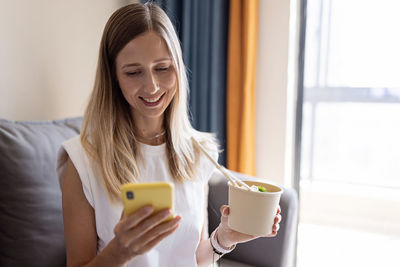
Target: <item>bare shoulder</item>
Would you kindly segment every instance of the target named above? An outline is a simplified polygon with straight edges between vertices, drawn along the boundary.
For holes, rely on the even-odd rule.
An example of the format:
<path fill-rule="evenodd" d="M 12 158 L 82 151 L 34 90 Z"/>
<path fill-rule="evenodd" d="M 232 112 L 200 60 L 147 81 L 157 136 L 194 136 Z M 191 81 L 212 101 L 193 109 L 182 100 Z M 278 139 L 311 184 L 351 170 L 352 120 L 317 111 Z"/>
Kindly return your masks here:
<path fill-rule="evenodd" d="M 68 266 L 77 266 L 88 262 L 96 256 L 97 250 L 97 237 L 95 219 L 93 207 L 89 203 L 86 198 L 83 191 L 82 184 L 79 174 L 70 158 L 68 157 L 67 163 L 62 186 L 62 199 L 63 215 L 65 238 L 67 254 L 67 260 Z"/>
<path fill-rule="evenodd" d="M 74 199 L 79 200 L 86 200 L 83 190 L 82 183 L 77 170 L 74 165 L 71 159 L 68 157 L 66 164 L 66 168 L 64 173 L 64 177 L 62 187 L 63 198 L 73 196 Z M 90 206 L 89 202 L 88 205 Z"/>

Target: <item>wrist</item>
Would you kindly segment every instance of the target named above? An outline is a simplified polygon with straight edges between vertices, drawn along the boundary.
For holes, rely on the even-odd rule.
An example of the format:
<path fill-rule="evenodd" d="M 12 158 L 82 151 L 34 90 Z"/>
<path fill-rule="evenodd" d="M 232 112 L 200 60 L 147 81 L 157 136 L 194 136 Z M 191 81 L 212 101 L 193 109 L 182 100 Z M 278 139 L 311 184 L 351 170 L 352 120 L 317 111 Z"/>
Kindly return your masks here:
<path fill-rule="evenodd" d="M 114 237 L 110 242 L 99 255 L 101 255 L 106 261 L 110 263 L 114 266 L 122 267 L 126 266 L 126 262 L 129 261 L 129 257 L 130 256 L 125 253 L 123 253 L 124 249 L 123 249 L 119 246 L 118 246 L 117 242 Z"/>
<path fill-rule="evenodd" d="M 217 238 L 217 236 L 218 228 L 212 232 L 212 233 L 210 237 L 210 242 L 214 252 L 220 255 L 222 255 L 231 252 L 236 246 L 236 244 L 234 244 L 230 246 L 226 244 L 220 244 L 220 242 Z"/>
<path fill-rule="evenodd" d="M 230 249 L 232 247 L 236 246 L 236 243 L 230 241 L 225 238 L 227 237 L 223 234 L 221 234 L 221 228 L 220 230 L 219 227 L 216 230 L 215 237 L 220 246 L 224 248 L 225 249 Z"/>

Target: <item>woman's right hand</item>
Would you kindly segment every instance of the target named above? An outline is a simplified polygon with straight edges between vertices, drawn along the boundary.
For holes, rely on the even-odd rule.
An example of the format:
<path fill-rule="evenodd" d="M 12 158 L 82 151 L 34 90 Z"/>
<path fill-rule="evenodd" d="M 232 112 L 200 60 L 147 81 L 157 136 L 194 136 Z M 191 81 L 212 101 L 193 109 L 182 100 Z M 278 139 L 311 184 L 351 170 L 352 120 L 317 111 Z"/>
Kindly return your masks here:
<path fill-rule="evenodd" d="M 173 233 L 178 228 L 181 217 L 177 216 L 168 221 L 164 222 L 165 219 L 169 217 L 171 213 L 169 209 L 162 210 L 154 214 L 153 214 L 153 207 L 149 205 L 141 208 L 134 212 L 130 216 L 126 217 L 123 210 L 120 220 L 115 227 L 114 230 L 115 238 L 109 243 L 114 243 L 114 255 L 118 262 L 119 261 L 127 262 L 136 256 L 146 253 L 159 243 L 162 240 Z"/>

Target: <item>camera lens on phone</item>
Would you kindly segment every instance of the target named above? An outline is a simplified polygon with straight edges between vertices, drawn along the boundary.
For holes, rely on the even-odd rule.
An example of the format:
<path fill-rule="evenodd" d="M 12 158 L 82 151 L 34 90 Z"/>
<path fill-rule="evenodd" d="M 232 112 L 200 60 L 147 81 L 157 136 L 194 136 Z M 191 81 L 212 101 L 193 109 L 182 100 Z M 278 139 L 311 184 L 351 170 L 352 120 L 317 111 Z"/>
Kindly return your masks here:
<path fill-rule="evenodd" d="M 134 199 L 134 193 L 132 191 L 128 191 L 126 194 L 127 198 L 130 199 Z"/>

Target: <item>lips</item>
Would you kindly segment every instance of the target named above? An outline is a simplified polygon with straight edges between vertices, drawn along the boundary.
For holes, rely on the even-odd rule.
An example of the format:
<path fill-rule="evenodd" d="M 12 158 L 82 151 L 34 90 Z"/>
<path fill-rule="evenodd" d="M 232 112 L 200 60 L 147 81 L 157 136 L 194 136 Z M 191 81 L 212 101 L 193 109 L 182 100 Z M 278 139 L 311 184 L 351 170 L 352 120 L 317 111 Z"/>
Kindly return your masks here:
<path fill-rule="evenodd" d="M 160 96 L 152 98 L 143 97 L 139 97 L 146 106 L 152 106 L 150 107 L 156 106 L 161 102 L 165 94 L 165 93 Z"/>

